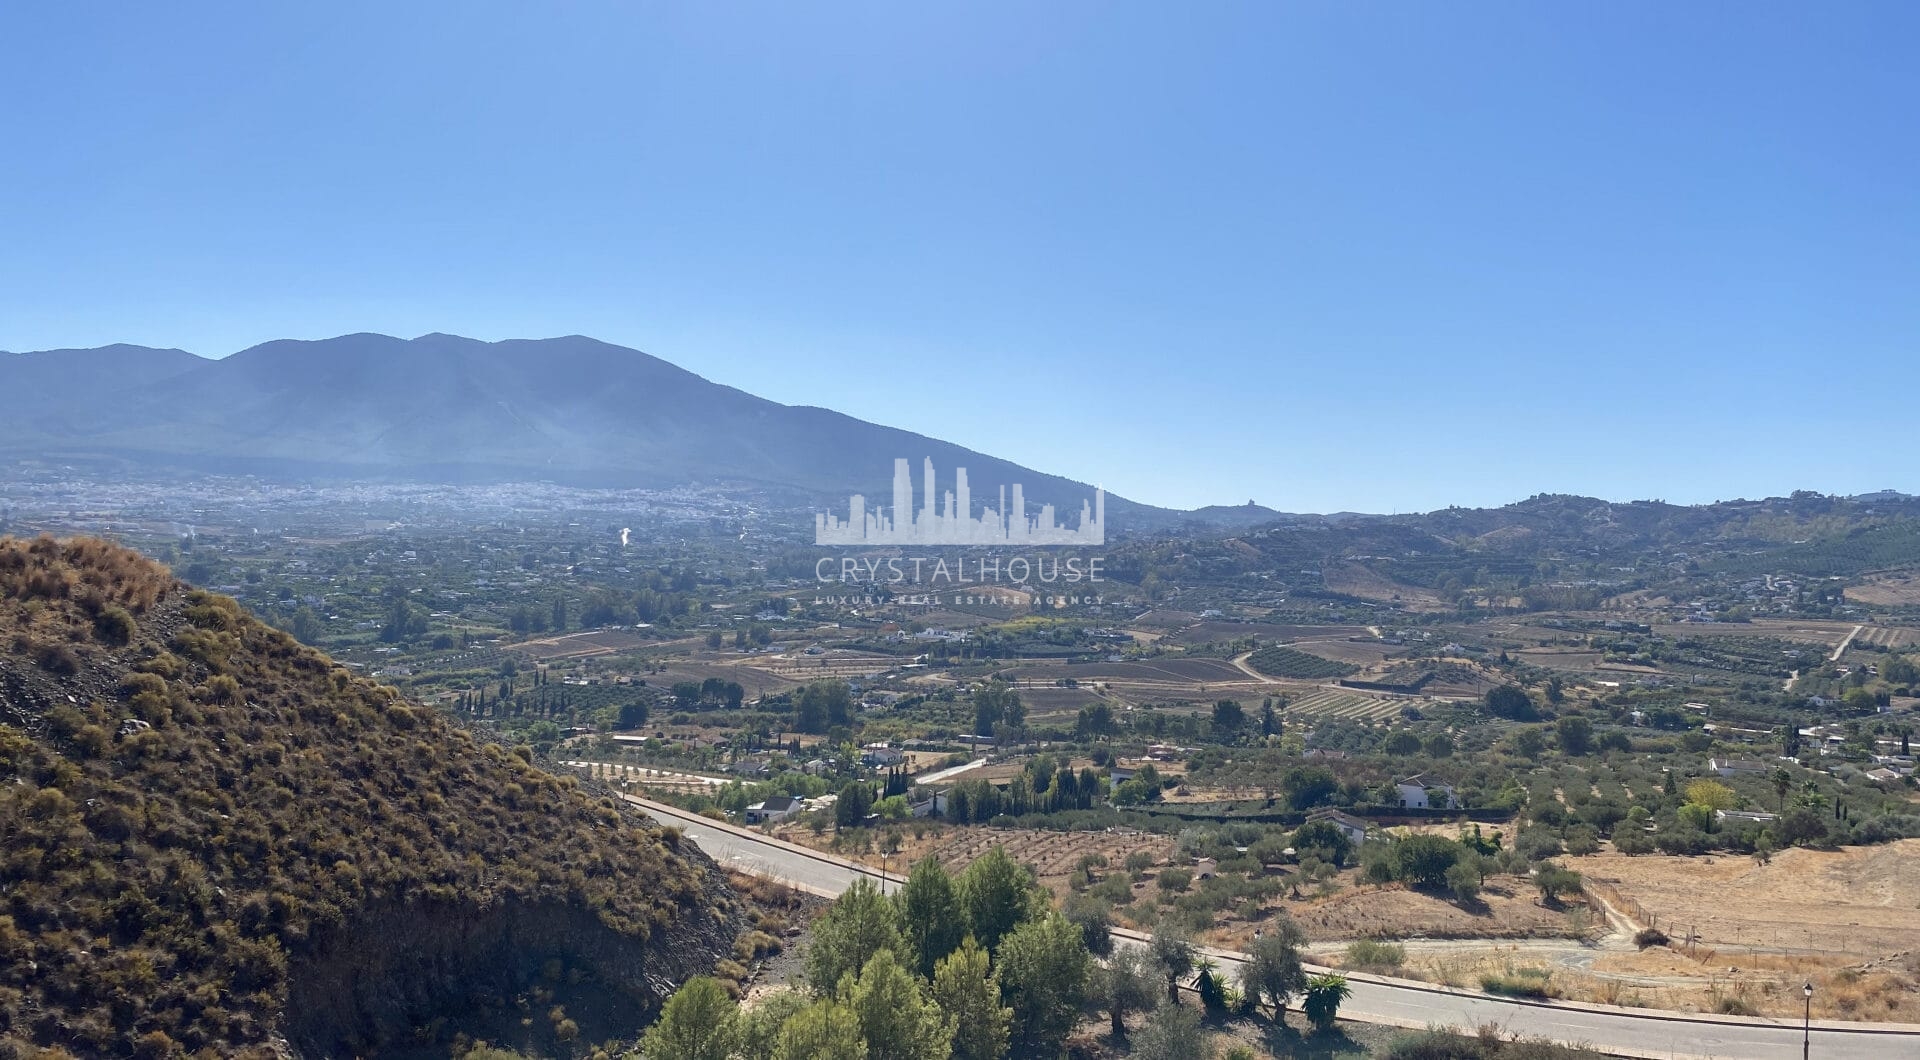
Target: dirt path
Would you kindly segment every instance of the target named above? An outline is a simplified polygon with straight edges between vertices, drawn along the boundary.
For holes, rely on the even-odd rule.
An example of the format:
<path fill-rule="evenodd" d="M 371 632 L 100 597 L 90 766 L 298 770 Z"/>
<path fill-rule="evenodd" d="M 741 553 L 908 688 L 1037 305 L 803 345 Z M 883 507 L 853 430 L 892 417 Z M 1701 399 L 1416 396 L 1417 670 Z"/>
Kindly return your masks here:
<path fill-rule="evenodd" d="M 1834 650 L 1829 661 L 1838 661 L 1850 645 L 1854 638 L 1860 634 L 1865 628 L 1864 624 L 1854 626 L 1850 632 Z"/>
<path fill-rule="evenodd" d="M 1246 652 L 1231 659 L 1233 665 L 1249 676 L 1264 684 L 1279 684 L 1288 683 L 1263 674 L 1251 667 L 1247 661 L 1253 652 Z"/>

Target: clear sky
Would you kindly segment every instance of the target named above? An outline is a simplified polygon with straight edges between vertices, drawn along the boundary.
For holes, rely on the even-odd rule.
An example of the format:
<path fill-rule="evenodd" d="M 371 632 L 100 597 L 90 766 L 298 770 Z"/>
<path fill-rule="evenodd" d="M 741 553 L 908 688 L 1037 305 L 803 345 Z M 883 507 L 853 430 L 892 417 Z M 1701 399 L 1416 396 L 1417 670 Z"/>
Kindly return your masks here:
<path fill-rule="evenodd" d="M 1920 490 L 1913 412 L 1920 379 L 1920 6 L 1913 3 L 877 3 L 869 6 L 721 3 L 170 3 L 0 4 L 0 350 L 136 342 L 220 356 L 270 338 L 445 331 L 492 339 L 582 333 L 637 347 L 749 392 L 915 429 L 1157 504 L 1262 503 L 1288 510 L 1399 510 L 1502 503 L 1542 491 L 1693 502 L 1791 491 Z"/>

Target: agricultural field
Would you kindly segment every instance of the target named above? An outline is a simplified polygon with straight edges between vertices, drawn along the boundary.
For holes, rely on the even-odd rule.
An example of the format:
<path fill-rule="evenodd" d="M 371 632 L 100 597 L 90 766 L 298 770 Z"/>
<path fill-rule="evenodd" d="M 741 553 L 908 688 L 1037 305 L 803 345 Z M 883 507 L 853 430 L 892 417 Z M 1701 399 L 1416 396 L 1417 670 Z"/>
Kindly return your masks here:
<path fill-rule="evenodd" d="M 1873 626 L 1863 630 L 1856 638 L 1854 644 L 1878 647 L 1896 651 L 1909 652 L 1920 647 L 1920 628 L 1911 627 Z"/>
<path fill-rule="evenodd" d="M 1348 676 L 1358 671 L 1356 666 L 1285 646 L 1272 646 L 1252 652 L 1246 659 L 1247 664 L 1261 673 L 1274 677 L 1308 680 L 1323 680 Z"/>
<path fill-rule="evenodd" d="M 1285 711 L 1289 717 L 1300 717 L 1379 721 L 1399 716 L 1402 708 L 1413 701 L 1382 698 L 1362 692 L 1340 689 L 1317 689 L 1291 700 Z"/>
<path fill-rule="evenodd" d="M 756 657 L 754 666 L 777 678 L 793 683 L 804 683 L 819 680 L 844 680 L 866 677 L 900 666 L 904 660 L 898 657 L 836 648 L 825 650 L 820 655 L 810 655 L 798 651 Z"/>
<path fill-rule="evenodd" d="M 1085 686 L 1075 688 L 1052 686 L 1023 686 L 1018 690 L 1030 717 L 1077 712 L 1081 708 L 1097 702 L 1103 702 L 1104 698 Z"/>

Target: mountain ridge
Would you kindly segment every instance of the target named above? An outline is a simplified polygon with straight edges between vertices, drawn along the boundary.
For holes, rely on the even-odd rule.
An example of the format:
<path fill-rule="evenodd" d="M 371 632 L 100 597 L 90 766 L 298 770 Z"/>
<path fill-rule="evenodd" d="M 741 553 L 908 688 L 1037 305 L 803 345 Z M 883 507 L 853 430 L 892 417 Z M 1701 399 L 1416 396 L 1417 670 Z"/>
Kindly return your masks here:
<path fill-rule="evenodd" d="M 23 414 L 0 426 L 0 457 L 105 460 L 125 467 L 287 477 L 407 478 L 460 483 L 537 480 L 592 487 L 666 487 L 709 481 L 792 491 L 823 501 L 858 491 L 880 497 L 890 486 L 894 458 L 931 459 L 943 477 L 964 466 L 976 484 L 1023 484 L 1029 502 L 1074 510 L 1095 487 L 905 429 L 868 422 L 818 406 L 785 405 L 698 375 L 651 354 L 580 335 L 488 342 L 438 332 L 407 339 L 365 332 L 314 340 L 274 339 L 214 360 L 182 351 L 123 346 L 0 355 L 0 388 L 19 396 Z M 1274 517 L 1270 510 L 1221 508 L 1186 514 L 1109 495 L 1109 512 L 1141 528 L 1194 519 L 1221 523 Z"/>

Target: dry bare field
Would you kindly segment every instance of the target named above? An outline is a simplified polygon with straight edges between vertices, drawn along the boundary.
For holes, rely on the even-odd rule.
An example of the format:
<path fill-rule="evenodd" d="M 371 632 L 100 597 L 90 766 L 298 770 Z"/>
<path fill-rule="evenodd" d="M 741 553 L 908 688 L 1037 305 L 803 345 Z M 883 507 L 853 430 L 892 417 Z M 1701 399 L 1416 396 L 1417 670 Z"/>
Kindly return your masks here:
<path fill-rule="evenodd" d="M 1564 670 L 1585 671 L 1597 668 L 1603 659 L 1603 653 L 1564 648 L 1529 648 L 1511 652 L 1514 657 L 1530 665 Z"/>
<path fill-rule="evenodd" d="M 1358 875 L 1349 871 L 1341 876 L 1349 885 L 1329 897 L 1311 898 L 1303 884 L 1301 899 L 1288 897 L 1269 903 L 1266 908 L 1283 910 L 1305 929 L 1310 940 L 1324 945 L 1362 938 L 1391 939 L 1578 939 L 1594 937 L 1605 930 L 1600 917 L 1589 916 L 1577 897 L 1558 910 L 1541 905 L 1537 892 L 1524 877 L 1488 876 L 1480 908 L 1471 912 L 1442 897 L 1409 890 L 1399 885 L 1351 885 Z M 1216 929 L 1212 936 L 1224 944 L 1245 942 L 1260 923 L 1234 920 Z"/>
<path fill-rule="evenodd" d="M 1795 848 L 1778 853 L 1767 866 L 1742 856 L 1680 858 L 1660 856 L 1628 857 L 1610 853 L 1568 859 L 1569 864 L 1594 880 L 1606 882 L 1654 916 L 1669 933 L 1696 930 L 1703 946 L 1725 949 L 1849 954 L 1861 962 L 1920 951 L 1920 840 L 1905 840 L 1890 844 L 1825 852 Z"/>
<path fill-rule="evenodd" d="M 1185 645 L 1192 645 L 1215 641 L 1255 637 L 1267 642 L 1291 642 L 1303 639 L 1338 639 L 1357 636 L 1372 638 L 1366 627 L 1346 625 L 1311 626 L 1213 621 L 1204 621 L 1167 636 L 1168 641 Z"/>
<path fill-rule="evenodd" d="M 1199 621 L 1199 616 L 1193 612 L 1165 609 L 1153 609 L 1135 617 L 1127 624 L 1166 631 L 1183 629 Z"/>
<path fill-rule="evenodd" d="M 507 646 L 506 650 L 517 652 L 542 661 L 547 660 L 613 654 L 662 644 L 663 642 L 634 631 L 616 630 L 596 630 L 537 639 Z"/>
<path fill-rule="evenodd" d="M 1045 688 L 1062 678 L 1074 678 L 1083 683 L 1098 682 L 1114 695 L 1129 702 L 1213 699 L 1227 697 L 1256 699 L 1276 692 L 1279 682 L 1263 682 L 1225 660 L 1169 658 L 1129 662 L 1081 664 L 1038 663 L 1009 668 L 1002 672 L 1010 678 Z M 1311 687 L 1310 683 L 1289 682 L 1296 687 Z"/>
<path fill-rule="evenodd" d="M 1829 649 L 1836 647 L 1850 634 L 1856 623 L 1813 619 L 1762 619 L 1741 623 L 1682 623 L 1666 622 L 1653 624 L 1654 633 L 1675 638 L 1696 638 L 1721 636 L 1744 637 L 1766 637 L 1822 645 Z"/>
<path fill-rule="evenodd" d="M 765 669 L 746 657 L 729 660 L 723 656 L 709 659 L 668 659 L 658 660 L 666 669 L 646 677 L 650 684 L 663 687 L 686 681 L 699 683 L 711 678 L 740 683 L 750 699 L 765 694 L 774 694 L 796 686 L 796 681 Z"/>
<path fill-rule="evenodd" d="M 906 660 L 893 656 L 831 648 L 819 655 L 809 655 L 799 652 L 755 657 L 754 666 L 776 677 L 795 683 L 803 683 L 826 679 L 842 680 L 867 676 L 900 666 Z"/>
<path fill-rule="evenodd" d="M 1442 611 L 1452 609 L 1439 596 L 1428 589 L 1396 582 L 1358 563 L 1328 563 L 1322 570 L 1323 582 L 1328 590 L 1364 599 L 1393 604 L 1415 611 Z"/>
<path fill-rule="evenodd" d="M 1885 572 L 1869 576 L 1866 584 L 1847 588 L 1843 592 L 1848 600 L 1873 606 L 1890 607 L 1920 606 L 1920 571 L 1903 570 Z"/>
<path fill-rule="evenodd" d="M 1341 636 L 1302 638 L 1288 641 L 1284 646 L 1294 650 L 1353 665 L 1364 669 L 1378 666 L 1406 651 L 1403 646 L 1388 644 L 1362 632 L 1357 639 Z"/>

